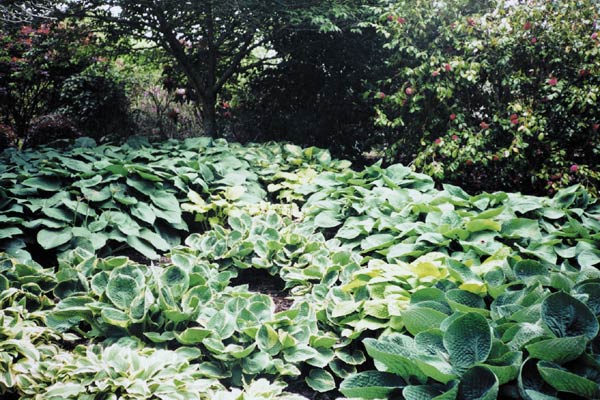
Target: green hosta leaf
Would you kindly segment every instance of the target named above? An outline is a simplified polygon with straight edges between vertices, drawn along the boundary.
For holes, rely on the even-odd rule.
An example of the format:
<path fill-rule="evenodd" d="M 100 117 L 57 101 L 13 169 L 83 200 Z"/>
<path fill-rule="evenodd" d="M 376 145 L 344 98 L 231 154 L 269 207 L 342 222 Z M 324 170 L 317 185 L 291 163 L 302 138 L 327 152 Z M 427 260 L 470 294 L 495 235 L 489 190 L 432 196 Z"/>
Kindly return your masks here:
<path fill-rule="evenodd" d="M 544 380 L 548 384 L 560 392 L 572 393 L 585 398 L 592 399 L 600 397 L 600 386 L 595 382 L 580 376 L 567 370 L 556 364 L 545 361 L 540 361 L 538 364 L 538 369 L 540 374 Z"/>
<path fill-rule="evenodd" d="M 476 366 L 467 371 L 463 376 L 459 384 L 458 389 L 457 400 L 493 400 L 497 399 L 499 388 L 499 383 L 497 377 L 487 368 L 479 366 Z"/>
<path fill-rule="evenodd" d="M 507 237 L 516 238 L 525 238 L 537 240 L 541 239 L 541 234 L 538 221 L 530 219 L 522 218 L 516 218 L 507 221 L 503 223 L 502 228 L 502 234 Z"/>
<path fill-rule="evenodd" d="M 401 389 L 407 384 L 400 378 L 396 375 L 384 372 L 376 371 L 366 371 L 351 376 L 342 382 L 339 389 L 341 393 L 348 397 L 354 398 L 375 399 L 387 398 L 393 391 Z"/>
<path fill-rule="evenodd" d="M 106 294 L 113 304 L 123 310 L 128 310 L 140 289 L 135 279 L 125 275 L 121 275 L 117 274 L 116 276 L 110 276 L 106 289 Z"/>
<path fill-rule="evenodd" d="M 590 340 L 594 339 L 598 333 L 599 327 L 598 321 L 593 313 L 584 303 L 565 293 L 561 292 L 557 292 L 547 297 L 542 303 L 542 320 L 557 337 L 561 337 L 578 336 L 582 335 L 586 337 Z"/>
<path fill-rule="evenodd" d="M 53 230 L 43 229 L 38 232 L 37 236 L 37 240 L 40 245 L 45 249 L 50 249 L 58 247 L 68 242 L 72 239 L 73 235 L 71 228 L 67 228 L 60 230 Z"/>
<path fill-rule="evenodd" d="M 255 340 L 260 350 L 268 352 L 272 349 L 276 347 L 280 347 L 279 336 L 277 332 L 270 326 L 265 324 L 261 326 L 257 332 Z"/>
<path fill-rule="evenodd" d="M 490 353 L 492 342 L 492 334 L 491 329 L 485 317 L 477 313 L 469 313 L 455 319 L 448 327 L 444 334 L 443 341 L 445 347 L 448 351 L 452 365 L 458 370 L 465 370 L 477 363 L 485 361 Z"/>
<path fill-rule="evenodd" d="M 179 334 L 175 333 L 174 335 L 178 342 L 185 345 L 195 345 L 201 343 L 207 337 L 211 334 L 211 330 L 196 327 L 192 327 L 186 329 Z"/>
<path fill-rule="evenodd" d="M 395 236 L 388 234 L 376 234 L 367 237 L 361 241 L 361 249 L 367 252 L 375 250 L 381 247 L 385 247 L 393 242 Z"/>
<path fill-rule="evenodd" d="M 322 370 L 312 369 L 309 374 L 306 378 L 306 384 L 314 390 L 318 392 L 325 392 L 330 391 L 336 388 L 335 381 L 333 377 L 328 371 Z"/>
<path fill-rule="evenodd" d="M 588 340 L 585 336 L 575 336 L 570 337 L 542 340 L 526 346 L 526 348 L 529 353 L 530 357 L 536 358 L 541 360 L 555 362 L 561 364 L 576 359 L 585 351 Z"/>
<path fill-rule="evenodd" d="M 109 324 L 119 327 L 123 328 L 127 328 L 131 322 L 127 314 L 119 310 L 110 307 L 106 307 L 101 309 L 101 316 L 103 320 Z"/>
<path fill-rule="evenodd" d="M 156 191 L 150 195 L 150 199 L 155 205 L 163 210 L 172 211 L 180 209 L 179 202 L 176 197 L 172 194 L 164 191 Z"/>
<path fill-rule="evenodd" d="M 35 177 L 27 179 L 22 182 L 23 185 L 31 187 L 45 191 L 54 192 L 58 191 L 62 189 L 62 184 L 60 180 L 53 177 L 47 176 L 41 177 Z"/>
<path fill-rule="evenodd" d="M 341 224 L 342 220 L 336 212 L 332 211 L 322 211 L 315 217 L 314 222 L 315 226 L 322 228 L 332 228 L 337 226 Z"/>
<path fill-rule="evenodd" d="M 448 315 L 435 309 L 419 306 L 412 306 L 402 312 L 402 320 L 406 328 L 412 335 L 416 335 L 421 332 L 434 328 L 439 328 L 441 323 Z"/>
<path fill-rule="evenodd" d="M 469 221 L 466 225 L 466 229 L 470 232 L 477 232 L 487 230 L 495 231 L 499 232 L 502 227 L 500 223 L 496 221 L 487 219 L 476 219 Z"/>
<path fill-rule="evenodd" d="M 415 378 L 422 382 L 426 381 L 426 377 L 416 365 L 412 359 L 417 353 L 417 349 L 412 338 L 404 335 L 395 334 L 390 336 L 384 337 L 379 340 L 368 338 L 363 341 L 368 354 L 375 360 L 385 365 L 388 372 L 400 375 L 403 379 L 408 380 Z"/>

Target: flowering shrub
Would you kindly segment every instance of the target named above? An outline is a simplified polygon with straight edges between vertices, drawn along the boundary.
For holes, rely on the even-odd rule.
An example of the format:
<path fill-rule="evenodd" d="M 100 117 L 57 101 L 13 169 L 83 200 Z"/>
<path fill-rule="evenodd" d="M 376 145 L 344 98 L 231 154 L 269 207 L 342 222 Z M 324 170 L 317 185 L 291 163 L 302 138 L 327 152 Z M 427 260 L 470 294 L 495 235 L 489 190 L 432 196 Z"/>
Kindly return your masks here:
<path fill-rule="evenodd" d="M 502 2 L 471 2 L 463 0 L 451 0 L 443 3 L 399 0 L 392 6 L 379 9 L 379 30 L 388 37 L 388 45 L 394 55 L 389 61 L 396 74 L 382 82 L 373 95 L 378 100 L 377 123 L 392 130 L 388 159 L 412 164 L 418 169 L 446 181 L 461 183 L 475 190 L 508 189 L 530 192 L 552 191 L 579 181 L 594 191 L 600 181 L 600 154 L 598 102 L 600 87 L 600 66 L 595 63 L 600 47 L 597 7 L 592 0 L 555 2 L 536 0 L 523 4 L 507 6 Z"/>
<path fill-rule="evenodd" d="M 0 123 L 10 126 L 19 139 L 25 139 L 33 119 L 56 110 L 59 106 L 59 91 L 62 84 L 68 77 L 78 73 L 97 60 L 91 56 L 94 37 L 89 35 L 85 29 L 74 24 L 44 24 L 37 26 L 24 25 L 18 28 L 3 24 L 0 30 Z"/>

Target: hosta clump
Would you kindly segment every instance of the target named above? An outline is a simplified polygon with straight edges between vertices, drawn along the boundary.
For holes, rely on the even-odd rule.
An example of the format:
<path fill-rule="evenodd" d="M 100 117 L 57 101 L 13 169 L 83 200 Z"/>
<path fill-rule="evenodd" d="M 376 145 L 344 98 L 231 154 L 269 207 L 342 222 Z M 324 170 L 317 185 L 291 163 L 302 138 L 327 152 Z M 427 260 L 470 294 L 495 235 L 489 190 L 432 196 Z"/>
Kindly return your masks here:
<path fill-rule="evenodd" d="M 71 146 L 59 151 L 46 146 L 24 151 L 10 150 L 0 154 L 0 248 L 11 249 L 43 247 L 51 255 L 79 247 L 106 255 L 128 247 L 152 260 L 181 242 L 190 230 L 208 229 L 213 224 L 224 223 L 230 211 L 244 206 L 254 214 L 266 208 L 296 218 L 302 217 L 295 203 L 270 205 L 266 194 L 282 199 L 293 198 L 292 189 L 304 185 L 303 175 L 314 176 L 323 171 L 339 172 L 348 168 L 349 162 L 333 160 L 327 151 L 315 148 L 301 149 L 297 146 L 276 144 L 246 146 L 208 138 L 190 138 L 180 142 L 170 141 L 152 145 L 142 138 L 132 138 L 122 146 L 100 145 L 88 138 L 80 138 Z"/>
<path fill-rule="evenodd" d="M 549 396 L 560 397 L 561 392 L 588 398 L 597 398 L 600 388 L 600 364 L 592 351 L 599 332 L 597 304 L 600 300 L 600 291 L 596 280 L 585 280 L 573 286 L 571 294 L 562 291 L 552 292 L 538 283 L 531 286 L 525 286 L 515 282 L 507 284 L 506 291 L 495 298 L 490 307 L 492 313 L 467 292 L 461 293 L 461 305 L 453 304 L 459 293 L 456 288 L 445 293 L 429 288 L 413 293 L 412 304 L 400 315 L 405 325 L 406 334 L 389 331 L 378 339 L 367 338 L 363 341 L 366 351 L 375 361 L 378 371 L 363 372 L 348 377 L 339 389 L 348 397 L 377 398 L 396 390 L 401 391 L 406 399 L 439 398 L 466 399 L 478 398 L 493 399 L 497 397 L 534 399 Z M 398 375 L 401 379 L 390 385 L 390 374 Z M 564 280 L 569 281 L 569 275 L 563 275 Z"/>
<path fill-rule="evenodd" d="M 46 315 L 46 325 L 60 332 L 75 331 L 86 337 L 96 339 L 125 336 L 134 336 L 159 346 L 194 346 L 202 350 L 207 360 L 205 364 L 215 377 L 226 379 L 239 386 L 243 378 L 263 374 L 282 376 L 296 376 L 300 374 L 297 365 L 302 362 L 322 369 L 334 358 L 333 346 L 338 342 L 335 337 L 326 335 L 319 329 L 314 307 L 306 302 L 299 302 L 289 310 L 276 313 L 274 304 L 270 296 L 250 292 L 247 286 L 228 286 L 234 273 L 220 270 L 217 265 L 207 262 L 187 248 L 178 248 L 171 253 L 172 263 L 160 267 L 135 264 L 123 257 L 99 259 L 83 250 L 72 251 L 60 264 L 59 276 L 68 278 L 57 286 L 65 295 L 53 310 Z"/>

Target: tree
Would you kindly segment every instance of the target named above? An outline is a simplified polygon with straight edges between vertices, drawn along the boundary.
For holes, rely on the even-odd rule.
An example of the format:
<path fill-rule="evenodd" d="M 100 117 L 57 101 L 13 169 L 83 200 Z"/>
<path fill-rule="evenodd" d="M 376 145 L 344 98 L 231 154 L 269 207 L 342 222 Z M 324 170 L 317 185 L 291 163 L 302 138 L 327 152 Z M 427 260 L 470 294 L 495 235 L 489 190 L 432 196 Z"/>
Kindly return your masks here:
<path fill-rule="evenodd" d="M 207 136 L 218 136 L 216 117 L 217 99 L 225 84 L 238 74 L 272 61 L 279 55 L 263 51 L 264 56 L 257 58 L 255 50 L 268 47 L 275 38 L 290 30 L 312 29 L 335 30 L 334 18 L 349 17 L 362 2 L 307 0 L 301 2 L 289 0 L 244 0 L 232 1 L 210 0 L 200 1 L 160 0 L 111 0 L 107 1 L 87 0 L 71 4 L 71 8 L 80 7 L 80 12 L 98 22 L 108 35 L 115 37 L 132 37 L 151 42 L 163 48 L 173 59 L 185 76 L 190 89 L 198 100 Z"/>

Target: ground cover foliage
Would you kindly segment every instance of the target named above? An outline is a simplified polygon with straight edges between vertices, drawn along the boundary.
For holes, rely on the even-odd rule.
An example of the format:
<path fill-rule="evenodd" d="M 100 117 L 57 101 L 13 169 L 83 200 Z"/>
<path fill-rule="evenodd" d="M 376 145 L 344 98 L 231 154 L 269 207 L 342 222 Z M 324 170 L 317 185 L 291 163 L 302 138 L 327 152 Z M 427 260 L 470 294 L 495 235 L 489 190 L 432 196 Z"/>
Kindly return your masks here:
<path fill-rule="evenodd" d="M 100 145 L 84 138 L 58 148 L 44 147 L 26 151 L 6 150 L 0 158 L 0 390 L 4 398 L 42 399 L 218 399 L 395 398 L 400 399 L 597 398 L 600 393 L 598 342 L 600 303 L 600 206 L 578 185 L 561 190 L 552 198 L 500 192 L 471 195 L 451 184 L 437 190 L 431 178 L 398 164 L 383 168 L 377 163 L 355 172 L 349 162 L 332 159 L 326 150 L 275 143 L 245 146 L 202 137 L 154 144 L 135 138 L 120 147 Z M 282 307 L 251 278 L 272 280 L 291 301 Z"/>

